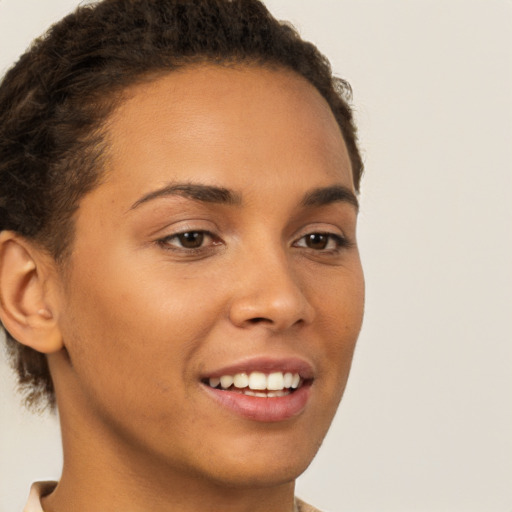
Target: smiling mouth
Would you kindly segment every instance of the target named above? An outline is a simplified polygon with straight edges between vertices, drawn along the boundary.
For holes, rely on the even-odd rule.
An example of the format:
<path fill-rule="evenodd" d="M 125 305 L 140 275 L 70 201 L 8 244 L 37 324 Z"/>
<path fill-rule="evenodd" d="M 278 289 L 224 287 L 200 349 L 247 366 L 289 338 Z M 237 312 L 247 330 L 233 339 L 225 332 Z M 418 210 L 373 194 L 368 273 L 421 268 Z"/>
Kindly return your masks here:
<path fill-rule="evenodd" d="M 203 384 L 215 389 L 243 394 L 249 396 L 263 398 L 271 398 L 288 396 L 293 393 L 304 385 L 305 381 L 298 373 L 286 372 L 274 372 L 267 374 L 262 372 L 254 371 L 250 373 L 243 372 L 230 375 L 225 375 L 203 379 Z"/>

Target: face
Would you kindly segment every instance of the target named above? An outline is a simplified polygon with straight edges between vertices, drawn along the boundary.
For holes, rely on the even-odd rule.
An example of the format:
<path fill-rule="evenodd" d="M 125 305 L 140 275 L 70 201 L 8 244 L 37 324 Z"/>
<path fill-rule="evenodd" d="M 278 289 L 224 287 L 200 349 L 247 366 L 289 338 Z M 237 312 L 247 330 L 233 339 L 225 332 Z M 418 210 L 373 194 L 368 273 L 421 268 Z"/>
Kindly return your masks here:
<path fill-rule="evenodd" d="M 70 402 L 81 417 L 74 428 L 97 432 L 124 453 L 137 453 L 139 464 L 157 462 L 168 470 L 233 486 L 269 485 L 294 479 L 309 464 L 326 433 L 343 392 L 362 319 L 363 278 L 356 241 L 356 206 L 349 158 L 337 124 L 325 101 L 309 83 L 291 72 L 250 67 L 226 68 L 204 65 L 173 73 L 135 88 L 108 123 L 107 140 L 110 147 L 104 182 L 80 202 L 72 255 L 62 281 L 58 321 L 69 358 L 68 368 L 54 373 L 62 415 Z"/>

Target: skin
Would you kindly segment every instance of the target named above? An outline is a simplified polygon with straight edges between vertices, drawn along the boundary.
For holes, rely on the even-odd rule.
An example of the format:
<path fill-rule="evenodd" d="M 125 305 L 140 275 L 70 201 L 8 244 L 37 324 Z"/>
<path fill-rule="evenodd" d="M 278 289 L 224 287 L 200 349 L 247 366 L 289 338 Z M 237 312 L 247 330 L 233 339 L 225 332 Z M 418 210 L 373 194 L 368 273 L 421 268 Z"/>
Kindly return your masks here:
<path fill-rule="evenodd" d="M 291 72 L 246 66 L 231 68 L 202 65 L 169 74 L 132 89 L 107 124 L 108 159 L 104 181 L 81 201 L 76 220 L 75 242 L 64 272 L 52 266 L 45 288 L 51 291 L 50 314 L 56 324 L 63 346 L 49 354 L 62 425 L 65 461 L 61 484 L 42 502 L 46 512 L 99 510 L 156 511 L 292 511 L 295 478 L 309 465 L 324 437 L 343 393 L 363 315 L 364 283 L 356 240 L 357 208 L 345 196 L 306 206 L 303 198 L 320 188 L 337 186 L 354 193 L 350 163 L 340 131 L 326 102 L 308 82 Z M 305 409 L 290 419 L 270 423 L 250 420 L 219 405 L 205 391 L 200 378 L 224 366 L 257 356 L 299 358 L 310 364 L 315 375 Z M 153 193 L 177 184 L 214 186 L 230 190 L 233 201 L 203 201 L 184 193 Z M 206 232 L 198 249 L 184 248 L 177 232 Z M 327 232 L 325 248 L 319 243 L 308 246 L 306 235 Z"/>

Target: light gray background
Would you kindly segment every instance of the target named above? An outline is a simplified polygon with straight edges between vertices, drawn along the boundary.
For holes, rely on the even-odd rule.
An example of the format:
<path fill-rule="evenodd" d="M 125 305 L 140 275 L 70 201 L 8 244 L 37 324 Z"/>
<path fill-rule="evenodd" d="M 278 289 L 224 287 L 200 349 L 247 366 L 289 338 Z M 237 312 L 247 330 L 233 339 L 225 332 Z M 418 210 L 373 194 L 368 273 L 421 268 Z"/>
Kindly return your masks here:
<path fill-rule="evenodd" d="M 366 317 L 346 395 L 339 413 L 319 455 L 298 484 L 298 495 L 327 511 L 455 511 L 512 511 L 512 2 L 502 0 L 267 0 L 268 7 L 280 18 L 289 19 L 330 58 L 337 73 L 352 82 L 367 172 L 363 185 L 359 235 L 367 282 Z M 59 476 L 61 452 L 56 420 L 24 413 L 13 393 L 14 381 L 3 361 L 0 367 L 0 512 L 20 511 L 31 481 Z M 4 71 L 35 36 L 77 4 L 76 0 L 0 0 L 0 72 Z"/>

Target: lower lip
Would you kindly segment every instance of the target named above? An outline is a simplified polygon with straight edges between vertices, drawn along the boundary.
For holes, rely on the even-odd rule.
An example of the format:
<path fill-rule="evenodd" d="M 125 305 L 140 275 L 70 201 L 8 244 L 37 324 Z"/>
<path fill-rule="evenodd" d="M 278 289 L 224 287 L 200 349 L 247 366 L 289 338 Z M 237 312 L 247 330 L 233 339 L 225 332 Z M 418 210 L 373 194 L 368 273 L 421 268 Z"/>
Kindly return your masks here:
<path fill-rule="evenodd" d="M 249 396 L 238 392 L 232 392 L 222 390 L 203 385 L 208 394 L 224 407 L 239 415 L 251 420 L 262 422 L 277 422 L 286 420 L 294 417 L 300 414 L 305 408 L 310 396 L 310 385 L 306 384 L 290 394 L 282 397 L 269 397 L 271 398 Z"/>

